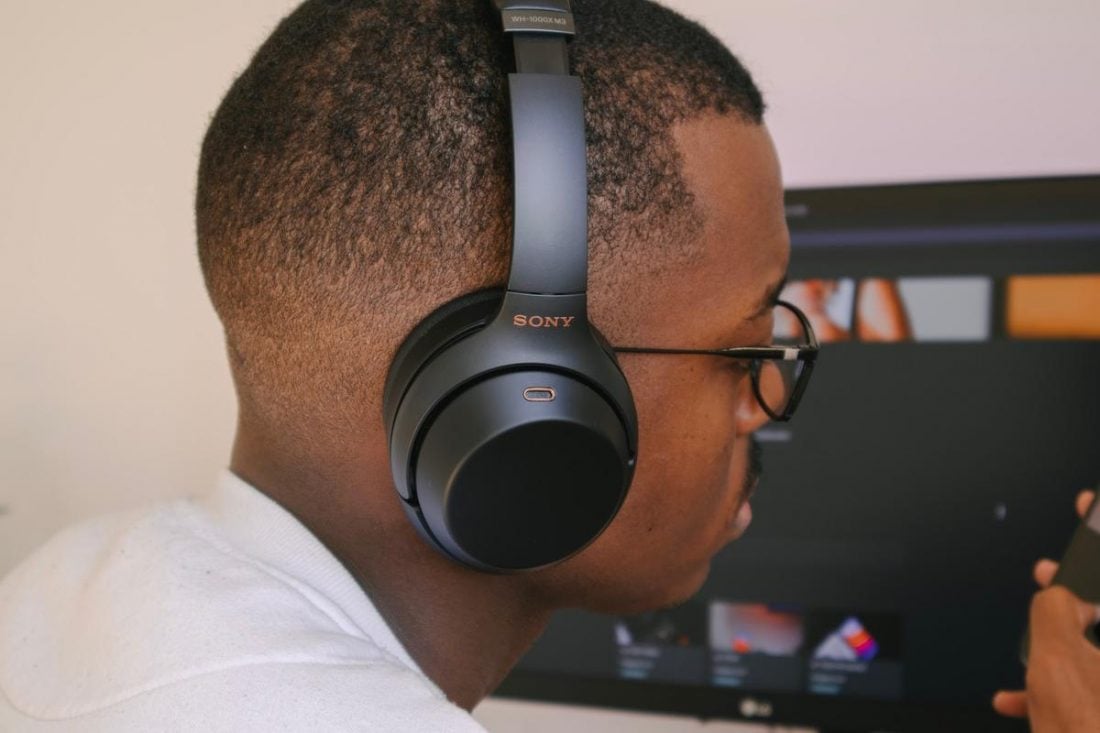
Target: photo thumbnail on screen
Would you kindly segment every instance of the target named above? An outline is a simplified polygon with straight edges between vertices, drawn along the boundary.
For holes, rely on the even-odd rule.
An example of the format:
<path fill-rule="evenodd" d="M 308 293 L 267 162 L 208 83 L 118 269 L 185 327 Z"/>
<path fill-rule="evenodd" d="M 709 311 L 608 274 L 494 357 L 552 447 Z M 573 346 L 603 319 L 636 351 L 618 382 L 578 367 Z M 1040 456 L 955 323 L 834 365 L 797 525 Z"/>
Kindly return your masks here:
<path fill-rule="evenodd" d="M 711 681 L 715 686 L 744 688 L 753 690 L 798 692 L 803 688 L 804 660 L 801 655 L 805 646 L 805 621 L 802 613 L 795 609 L 765 604 L 735 603 L 716 601 L 710 604 L 709 622 L 711 661 Z"/>
<path fill-rule="evenodd" d="M 707 664 L 706 641 L 706 611 L 704 603 L 693 601 L 674 608 L 655 611 L 616 620 L 614 624 L 614 634 L 617 651 L 619 676 L 625 679 L 661 681 L 690 684 L 705 683 Z"/>
<path fill-rule="evenodd" d="M 1007 336 L 1020 340 L 1100 340 L 1100 275 L 1087 274 L 1083 275 L 1027 275 L 1008 278 L 1005 288 L 1006 312 L 1005 320 Z"/>
<path fill-rule="evenodd" d="M 903 681 L 901 657 L 901 620 L 896 615 L 877 613 L 850 613 L 818 612 L 807 619 L 807 640 L 809 652 L 809 664 L 807 688 L 810 693 L 822 695 L 842 695 L 888 699 L 900 699 L 903 694 Z"/>
<path fill-rule="evenodd" d="M 791 282 L 780 297 L 802 309 L 809 319 L 821 343 L 857 342 L 872 343 L 944 342 L 981 342 L 991 339 L 993 327 L 994 280 L 988 277 L 924 277 L 876 278 L 809 279 Z M 776 335 L 781 338 L 798 326 L 785 311 L 777 311 Z"/>

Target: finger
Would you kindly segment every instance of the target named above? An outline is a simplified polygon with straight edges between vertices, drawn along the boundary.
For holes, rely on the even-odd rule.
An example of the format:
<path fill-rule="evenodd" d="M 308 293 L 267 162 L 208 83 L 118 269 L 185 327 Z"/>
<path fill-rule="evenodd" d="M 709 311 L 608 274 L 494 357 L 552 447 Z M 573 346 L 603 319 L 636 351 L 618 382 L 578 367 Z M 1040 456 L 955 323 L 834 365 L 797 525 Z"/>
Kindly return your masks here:
<path fill-rule="evenodd" d="M 1030 621 L 1033 648 L 1037 645 L 1069 645 L 1075 647 L 1084 641 L 1082 632 L 1098 621 L 1098 607 L 1081 600 L 1063 586 L 1053 585 L 1035 594 L 1031 604 Z"/>
<path fill-rule="evenodd" d="M 1034 579 L 1041 588 L 1045 588 L 1049 587 L 1059 567 L 1059 564 L 1049 559 L 1041 559 L 1036 563 L 1033 573 Z"/>
<path fill-rule="evenodd" d="M 1078 514 L 1081 518 L 1085 517 L 1095 498 L 1095 491 L 1087 490 L 1079 493 L 1076 500 L 1076 509 Z"/>
<path fill-rule="evenodd" d="M 1026 693 L 1022 691 L 1000 691 L 994 695 L 992 703 L 994 710 L 1003 716 L 1019 718 L 1026 717 L 1028 708 Z"/>

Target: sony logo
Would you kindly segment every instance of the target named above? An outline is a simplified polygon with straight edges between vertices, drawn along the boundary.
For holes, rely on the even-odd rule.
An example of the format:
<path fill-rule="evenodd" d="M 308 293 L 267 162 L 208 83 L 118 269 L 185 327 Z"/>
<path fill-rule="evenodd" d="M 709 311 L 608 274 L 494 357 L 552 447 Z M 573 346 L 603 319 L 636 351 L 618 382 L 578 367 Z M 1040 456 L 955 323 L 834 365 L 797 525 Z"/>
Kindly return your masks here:
<path fill-rule="evenodd" d="M 517 315 L 513 319 L 513 325 L 518 328 L 570 328 L 575 321 L 575 317 L 561 317 Z"/>
<path fill-rule="evenodd" d="M 525 15 L 515 14 L 513 17 L 514 22 L 521 23 L 530 23 L 547 24 L 564 26 L 568 24 L 566 19 L 561 17 L 544 16 L 540 15 Z"/>

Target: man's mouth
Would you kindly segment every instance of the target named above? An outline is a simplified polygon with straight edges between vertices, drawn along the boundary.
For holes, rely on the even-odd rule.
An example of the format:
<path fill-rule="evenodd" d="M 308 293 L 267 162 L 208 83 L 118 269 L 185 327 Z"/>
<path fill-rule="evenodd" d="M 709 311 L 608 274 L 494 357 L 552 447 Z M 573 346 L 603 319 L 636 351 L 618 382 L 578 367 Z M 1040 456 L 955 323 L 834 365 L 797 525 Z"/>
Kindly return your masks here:
<path fill-rule="evenodd" d="M 762 447 L 755 437 L 751 437 L 749 449 L 748 462 L 744 479 L 739 509 L 731 522 L 734 538 L 739 538 L 748 528 L 751 523 L 753 514 L 750 503 L 758 488 L 763 469 L 762 460 Z"/>

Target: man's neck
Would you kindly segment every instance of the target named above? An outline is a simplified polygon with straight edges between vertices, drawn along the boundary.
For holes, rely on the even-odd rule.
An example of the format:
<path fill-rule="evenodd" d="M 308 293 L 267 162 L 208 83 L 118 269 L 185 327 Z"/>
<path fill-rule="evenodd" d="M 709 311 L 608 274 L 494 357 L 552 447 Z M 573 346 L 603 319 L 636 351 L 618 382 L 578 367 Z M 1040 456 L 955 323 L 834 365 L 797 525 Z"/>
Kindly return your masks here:
<path fill-rule="evenodd" d="M 238 432 L 230 468 L 293 513 L 347 568 L 420 668 L 458 706 L 470 710 L 495 689 L 547 625 L 551 611 L 523 576 L 491 576 L 461 567 L 430 548 L 413 530 L 398 502 L 389 473 L 384 438 L 366 435 L 362 444 L 376 446 L 372 452 L 336 459 L 294 457 L 270 438 L 242 427 Z"/>
<path fill-rule="evenodd" d="M 549 619 L 549 611 L 534 604 L 516 589 L 510 578 L 475 575 L 474 571 L 434 572 L 423 566 L 395 573 L 372 566 L 360 570 L 337 551 L 404 646 L 426 675 L 436 683 L 456 705 L 471 710 L 498 686 L 544 629 Z"/>

